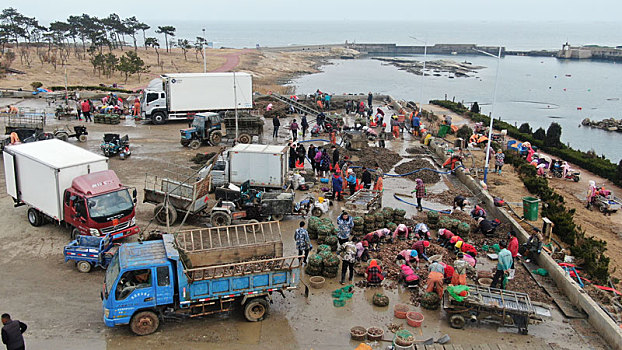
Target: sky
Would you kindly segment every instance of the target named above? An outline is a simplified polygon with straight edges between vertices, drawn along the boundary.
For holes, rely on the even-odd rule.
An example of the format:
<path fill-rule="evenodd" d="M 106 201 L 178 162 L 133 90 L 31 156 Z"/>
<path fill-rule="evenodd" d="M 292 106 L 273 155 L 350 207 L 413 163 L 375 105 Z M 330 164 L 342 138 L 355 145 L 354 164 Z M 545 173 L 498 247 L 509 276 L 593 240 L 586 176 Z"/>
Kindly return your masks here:
<path fill-rule="evenodd" d="M 70 15 L 85 13 L 105 18 L 109 13 L 116 13 L 123 18 L 135 16 L 142 21 L 177 21 L 181 20 L 202 21 L 233 20 L 290 20 L 294 21 L 307 20 L 367 21 L 406 20 L 450 21 L 461 20 L 494 21 L 618 21 L 622 8 L 622 1 L 616 0 L 428 0 L 258 0 L 177 0 L 173 1 L 155 0 L 114 0 L 96 1 L 74 0 L 3 0 L 0 8 L 13 7 L 25 15 L 35 17 L 44 23 L 55 20 L 64 20 Z"/>

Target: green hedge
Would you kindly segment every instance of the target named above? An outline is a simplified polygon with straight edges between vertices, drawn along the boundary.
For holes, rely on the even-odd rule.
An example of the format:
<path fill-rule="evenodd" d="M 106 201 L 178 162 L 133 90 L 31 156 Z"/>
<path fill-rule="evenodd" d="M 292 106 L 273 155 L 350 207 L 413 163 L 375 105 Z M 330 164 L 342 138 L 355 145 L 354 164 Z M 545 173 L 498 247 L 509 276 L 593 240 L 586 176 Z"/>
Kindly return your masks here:
<path fill-rule="evenodd" d="M 535 139 L 532 134 L 520 132 L 518 128 L 508 123 L 495 119 L 493 122 L 493 128 L 499 130 L 507 129 L 509 136 L 523 142 L 528 142 L 551 155 L 567 161 L 593 173 L 610 180 L 618 185 L 622 185 L 622 176 L 618 173 L 618 166 L 607 159 L 603 157 L 594 157 L 583 151 L 573 149 L 564 145 L 558 146 L 547 145 L 544 141 Z M 466 107 L 459 103 L 443 100 L 432 100 L 430 103 L 449 109 L 455 112 L 466 116 L 476 122 L 484 122 L 487 126 L 490 122 L 489 117 L 482 114 L 469 112 Z"/>
<path fill-rule="evenodd" d="M 73 91 L 73 90 L 94 91 L 119 92 L 122 93 L 135 93 L 134 91 L 130 90 L 123 89 L 110 87 L 94 86 L 83 86 L 77 85 L 75 86 L 68 86 L 67 89 Z M 66 87 L 62 86 L 53 86 L 48 88 L 51 90 L 54 91 L 64 91 Z"/>
<path fill-rule="evenodd" d="M 514 151 L 508 150 L 505 156 L 505 161 L 516 168 L 522 181 L 529 192 L 539 197 L 542 202 L 542 216 L 548 218 L 554 223 L 553 232 L 565 243 L 571 246 L 571 252 L 582 265 L 585 271 L 595 279 L 601 282 L 606 282 L 608 277 L 609 259 L 605 254 L 607 242 L 586 236 L 584 231 L 574 223 L 573 217 L 576 210 L 566 208 L 564 204 L 564 198 L 549 187 L 547 179 L 536 175 L 536 169 Z"/>

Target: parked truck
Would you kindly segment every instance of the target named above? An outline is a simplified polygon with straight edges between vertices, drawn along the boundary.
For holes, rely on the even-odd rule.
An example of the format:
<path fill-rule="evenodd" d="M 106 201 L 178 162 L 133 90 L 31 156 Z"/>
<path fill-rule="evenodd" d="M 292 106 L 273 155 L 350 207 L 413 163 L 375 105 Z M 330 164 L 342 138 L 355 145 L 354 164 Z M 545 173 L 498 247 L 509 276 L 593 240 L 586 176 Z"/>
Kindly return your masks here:
<path fill-rule="evenodd" d="M 141 99 L 141 114 L 143 118 L 152 120 L 153 124 L 164 124 L 167 120 L 184 119 L 192 119 L 198 113 L 240 109 L 251 109 L 253 105 L 252 96 L 252 76 L 247 73 L 236 72 L 238 73 L 186 73 L 164 74 L 160 78 L 152 80 L 144 92 Z"/>
<path fill-rule="evenodd" d="M 112 259 L 106 271 L 101 297 L 105 324 L 109 327 L 128 325 L 136 335 L 147 335 L 155 332 L 165 318 L 191 318 L 229 311 L 241 306 L 245 318 L 252 322 L 261 320 L 267 315 L 272 293 L 277 292 L 284 296 L 285 291 L 297 288 L 301 274 L 298 256 L 283 257 L 283 245 L 278 222 L 260 223 L 183 231 L 176 235 L 164 233 L 162 240 L 123 244 Z"/>
<path fill-rule="evenodd" d="M 211 181 L 213 187 L 227 186 L 229 184 L 234 184 L 240 186 L 248 180 L 251 187 L 260 188 L 268 188 L 281 189 L 285 187 L 287 181 L 288 163 L 288 146 L 253 144 L 238 144 L 229 150 L 224 156 L 219 158 L 214 164 L 212 169 L 205 169 L 205 171 L 211 170 Z"/>
<path fill-rule="evenodd" d="M 28 205 L 27 217 L 30 224 L 34 226 L 40 226 L 49 221 L 68 226 L 71 230 L 72 241 L 79 235 L 89 235 L 98 236 L 112 234 L 113 239 L 118 239 L 138 233 L 139 229 L 135 223 L 136 189 L 130 194 L 130 188 L 123 186 L 113 170 L 108 170 L 108 159 L 79 147 L 57 139 L 7 146 L 3 153 L 7 193 L 14 199 L 15 206 Z"/>
<path fill-rule="evenodd" d="M 180 130 L 181 134 L 180 142 L 182 146 L 197 149 L 203 144 L 209 143 L 213 146 L 218 146 L 223 139 L 235 139 L 237 130 L 237 139 L 239 143 L 250 144 L 255 136 L 261 141 L 264 123 L 259 116 L 253 116 L 248 113 L 239 113 L 237 120 L 234 112 L 222 112 L 220 113 L 208 113 L 194 116 L 192 123 L 189 128 Z"/>

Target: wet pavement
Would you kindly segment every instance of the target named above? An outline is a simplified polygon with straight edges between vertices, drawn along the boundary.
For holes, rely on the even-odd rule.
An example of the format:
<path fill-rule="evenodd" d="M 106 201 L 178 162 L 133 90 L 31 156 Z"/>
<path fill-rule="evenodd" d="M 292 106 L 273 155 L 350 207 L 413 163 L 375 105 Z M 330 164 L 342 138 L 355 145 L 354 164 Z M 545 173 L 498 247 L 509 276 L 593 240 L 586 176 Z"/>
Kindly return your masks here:
<path fill-rule="evenodd" d="M 599 349 L 604 345 L 585 320 L 566 321 L 554 308 L 553 319 L 542 324 L 529 326 L 530 335 L 518 335 L 515 329 L 499 327 L 495 325 L 468 325 L 464 331 L 449 328 L 444 312 L 430 311 L 411 306 L 411 310 L 422 312 L 425 318 L 422 327 L 414 328 L 393 317 L 393 304 L 409 302 L 410 293 L 401 288 L 356 288 L 353 296 L 344 307 L 333 307 L 331 292 L 340 287 L 336 279 L 328 279 L 323 289 L 311 289 L 309 298 L 304 297 L 304 286 L 283 296 L 274 294 L 269 317 L 262 322 L 252 323 L 246 321 L 240 312 L 183 321 L 164 323 L 155 334 L 144 337 L 133 336 L 127 327 L 107 328 L 103 325 L 100 295 L 104 274 L 99 268 L 88 274 L 79 273 L 71 263 L 63 263 L 62 248 L 69 240 L 69 230 L 49 224 L 38 228 L 28 225 L 25 206 L 14 208 L 10 196 L 3 194 L 0 201 L 0 213 L 5 229 L 0 232 L 0 262 L 4 266 L 0 272 L 0 310 L 28 324 L 26 339 L 29 349 L 63 348 L 68 349 L 169 349 L 173 348 L 196 349 L 354 349 L 359 343 L 349 339 L 349 329 L 354 326 L 377 326 L 386 330 L 389 323 L 401 323 L 420 340 L 449 334 L 453 344 L 505 344 L 517 348 L 543 348 L 553 344 L 560 349 Z M 172 163 L 184 166 L 192 165 L 188 160 L 197 152 L 182 147 L 179 142 L 179 129 L 187 125 L 181 122 L 158 126 L 127 120 L 118 125 L 88 124 L 89 140 L 84 144 L 68 141 L 98 153 L 103 132 L 116 132 L 130 135 L 132 155 L 128 160 L 111 159 L 110 166 L 127 186 L 135 186 L 139 193 L 137 219 L 143 229 L 148 226 L 154 206 L 142 203 L 142 190 L 146 173 L 160 170 Z M 383 205 L 406 209 L 410 218 L 415 208 L 395 200 L 392 193 L 410 193 L 414 187 L 413 181 L 400 178 L 386 178 Z M 282 223 L 285 255 L 295 255 L 293 233 L 300 218 L 288 217 Z M 390 298 L 390 307 L 381 308 L 372 305 L 371 298 L 380 291 Z M 406 135 L 406 141 L 388 142 L 387 146 L 405 156 L 405 147 L 415 143 Z M 49 119 L 48 129 L 67 124 L 72 125 L 80 122 Z M 26 100 L 17 105 L 44 106 L 43 100 Z M 441 181 L 427 190 L 441 192 L 446 185 Z M 336 204 L 329 214 L 333 219 L 341 210 Z M 371 343 L 375 349 L 384 349 L 389 343 Z M 442 209 L 437 204 L 424 201 L 424 206 Z M 0 106 L 15 102 L 8 99 L 0 99 Z M 200 152 L 214 151 L 213 147 L 201 147 Z M 272 128 L 268 120 L 265 128 L 268 135 Z M 191 225 L 202 225 L 199 220 L 190 220 Z M 4 189 L 4 175 L 0 184 Z M 152 223 L 147 229 L 158 227 Z"/>

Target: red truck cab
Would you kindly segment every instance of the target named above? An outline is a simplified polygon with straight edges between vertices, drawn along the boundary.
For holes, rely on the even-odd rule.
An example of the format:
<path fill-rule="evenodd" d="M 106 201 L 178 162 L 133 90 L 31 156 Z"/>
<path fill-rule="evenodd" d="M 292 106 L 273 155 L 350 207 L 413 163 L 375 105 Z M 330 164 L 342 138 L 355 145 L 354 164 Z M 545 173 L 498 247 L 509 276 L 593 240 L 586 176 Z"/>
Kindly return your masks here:
<path fill-rule="evenodd" d="M 65 190 L 63 198 L 63 209 L 64 221 L 72 227 L 72 240 L 78 235 L 87 235 L 98 236 L 111 234 L 115 240 L 130 236 L 139 232 L 135 219 L 136 188 L 131 195 L 128 187 L 123 185 L 113 170 L 106 170 L 80 176 L 73 179 L 71 187 Z"/>

